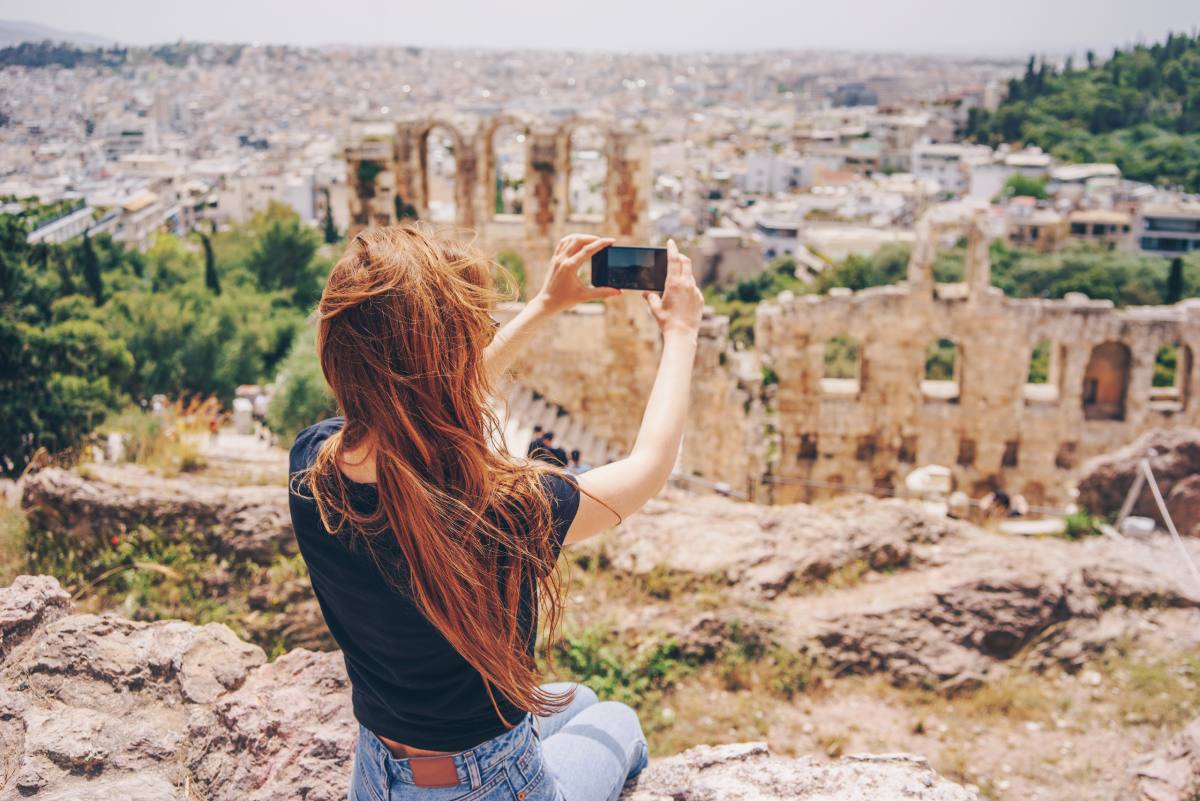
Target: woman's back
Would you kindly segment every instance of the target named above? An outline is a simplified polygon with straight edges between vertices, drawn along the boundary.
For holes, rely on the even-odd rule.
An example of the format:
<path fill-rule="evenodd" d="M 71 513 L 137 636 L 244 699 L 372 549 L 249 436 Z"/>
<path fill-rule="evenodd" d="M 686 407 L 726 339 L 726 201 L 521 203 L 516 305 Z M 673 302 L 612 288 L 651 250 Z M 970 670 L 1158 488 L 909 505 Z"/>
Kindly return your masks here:
<path fill-rule="evenodd" d="M 400 587 L 407 572 L 391 531 L 375 533 L 368 550 L 361 534 L 342 533 L 332 537 L 323 524 L 314 501 L 301 482 L 290 495 L 291 514 L 298 542 L 309 571 L 311 582 L 332 635 L 342 649 L 353 688 L 354 713 L 360 722 L 377 734 L 418 748 L 441 751 L 461 751 L 506 730 L 478 671 L 463 658 L 413 604 Z M 297 481 L 311 465 L 322 444 L 344 426 L 341 418 L 331 418 L 302 431 L 291 448 L 290 471 Z M 579 503 L 578 488 L 558 475 L 546 475 L 545 485 L 552 498 L 555 551 L 561 546 Z M 368 516 L 379 501 L 375 485 L 353 482 L 349 484 L 358 512 Z M 520 614 L 522 629 L 527 632 L 531 656 L 536 627 L 535 602 L 528 591 L 523 593 Z M 497 693 L 499 712 L 511 725 L 527 714 Z"/>

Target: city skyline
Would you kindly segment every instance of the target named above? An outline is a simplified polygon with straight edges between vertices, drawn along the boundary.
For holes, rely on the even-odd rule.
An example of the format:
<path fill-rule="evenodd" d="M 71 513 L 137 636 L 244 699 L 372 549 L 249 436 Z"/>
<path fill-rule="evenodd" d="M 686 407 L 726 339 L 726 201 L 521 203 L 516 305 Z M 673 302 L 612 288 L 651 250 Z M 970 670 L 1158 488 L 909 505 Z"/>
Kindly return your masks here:
<path fill-rule="evenodd" d="M 1149 0 L 1134 7 L 1116 0 L 1064 0 L 1051 4 L 1021 0 L 1000 9 L 982 4 L 924 0 L 900 4 L 871 0 L 844 5 L 756 0 L 741 4 L 736 15 L 716 0 L 696 0 L 687 4 L 674 0 L 648 5 L 630 0 L 613 0 L 597 15 L 594 4 L 532 0 L 502 11 L 459 0 L 420 7 L 419 14 L 410 14 L 403 5 L 372 0 L 348 0 L 339 5 L 336 17 L 312 0 L 286 3 L 275 0 L 248 5 L 219 0 L 200 6 L 139 0 L 123 0 L 114 7 L 63 0 L 0 0 L 0 21 L 29 22 L 133 45 L 175 41 L 256 42 L 307 46 L 338 44 L 481 48 L 523 48 L 638 52 L 739 51 L 786 49 L 839 49 L 1013 56 L 1032 52 L 1058 54 L 1092 48 L 1104 55 L 1113 47 L 1160 40 L 1169 32 L 1193 31 L 1200 26 L 1200 10 L 1184 0 Z"/>

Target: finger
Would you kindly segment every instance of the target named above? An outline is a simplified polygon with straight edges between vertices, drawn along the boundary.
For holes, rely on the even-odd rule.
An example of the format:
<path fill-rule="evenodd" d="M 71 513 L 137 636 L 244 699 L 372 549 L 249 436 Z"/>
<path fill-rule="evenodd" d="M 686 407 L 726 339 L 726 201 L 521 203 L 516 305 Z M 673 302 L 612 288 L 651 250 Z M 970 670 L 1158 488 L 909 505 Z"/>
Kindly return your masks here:
<path fill-rule="evenodd" d="M 682 266 L 682 276 L 688 279 L 694 284 L 694 276 L 692 263 L 690 258 L 682 254 L 680 258 Z"/>
<path fill-rule="evenodd" d="M 679 251 L 673 238 L 668 240 L 667 248 L 668 254 L 668 264 L 667 277 L 669 281 L 673 277 L 678 277 L 682 271 Z"/>
<path fill-rule="evenodd" d="M 581 265 L 597 253 L 613 244 L 615 239 L 608 238 L 602 239 L 596 238 L 595 241 L 588 243 L 579 250 L 572 258 L 577 265 Z"/>
<path fill-rule="evenodd" d="M 584 293 L 584 300 L 600 300 L 621 295 L 622 293 L 619 288 L 609 287 L 588 287 Z"/>
<path fill-rule="evenodd" d="M 650 308 L 651 312 L 657 317 L 662 313 L 662 300 L 660 296 L 652 292 L 647 291 L 643 293 L 643 297 Z"/>
<path fill-rule="evenodd" d="M 592 241 L 598 238 L 592 235 L 578 234 L 574 234 L 569 237 L 570 240 L 566 252 L 567 257 L 573 255 Z"/>

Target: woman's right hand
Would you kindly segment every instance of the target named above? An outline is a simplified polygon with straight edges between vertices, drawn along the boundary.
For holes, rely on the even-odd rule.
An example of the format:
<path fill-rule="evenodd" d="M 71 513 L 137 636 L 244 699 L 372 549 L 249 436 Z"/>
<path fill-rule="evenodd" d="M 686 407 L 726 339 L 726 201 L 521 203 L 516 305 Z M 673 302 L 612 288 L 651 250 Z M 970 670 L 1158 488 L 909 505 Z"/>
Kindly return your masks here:
<path fill-rule="evenodd" d="M 642 293 L 663 334 L 674 333 L 694 334 L 698 331 L 704 304 L 703 296 L 696 284 L 690 259 L 679 252 L 672 238 L 668 243 L 668 266 L 664 293 L 660 296 L 651 292 Z"/>

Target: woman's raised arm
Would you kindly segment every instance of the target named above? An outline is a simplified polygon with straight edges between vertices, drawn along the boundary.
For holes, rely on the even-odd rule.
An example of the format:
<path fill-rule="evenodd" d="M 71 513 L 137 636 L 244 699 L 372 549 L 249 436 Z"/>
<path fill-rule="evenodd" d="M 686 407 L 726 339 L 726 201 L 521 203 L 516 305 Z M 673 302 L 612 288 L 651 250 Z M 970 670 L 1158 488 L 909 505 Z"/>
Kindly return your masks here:
<path fill-rule="evenodd" d="M 620 294 L 620 290 L 607 287 L 592 287 L 583 283 L 578 274 L 583 265 L 596 253 L 612 244 L 616 240 L 588 235 L 575 234 L 560 239 L 552 258 L 544 285 L 534 298 L 527 302 L 521 312 L 499 330 L 484 352 L 484 362 L 491 384 L 495 385 L 511 365 L 532 336 L 539 324 L 549 317 L 585 301 L 612 297 Z"/>
<path fill-rule="evenodd" d="M 582 540 L 618 523 L 614 511 L 623 518 L 637 511 L 660 490 L 670 476 L 681 442 L 690 393 L 691 374 L 696 350 L 699 324 L 703 308 L 703 298 L 695 282 L 690 260 L 679 253 L 673 240 L 668 243 L 668 274 L 663 296 L 645 292 L 645 298 L 663 334 L 663 349 L 657 374 L 633 449 L 628 457 L 582 474 L 578 479 L 582 491 L 579 508 L 565 540 L 568 544 Z"/>

